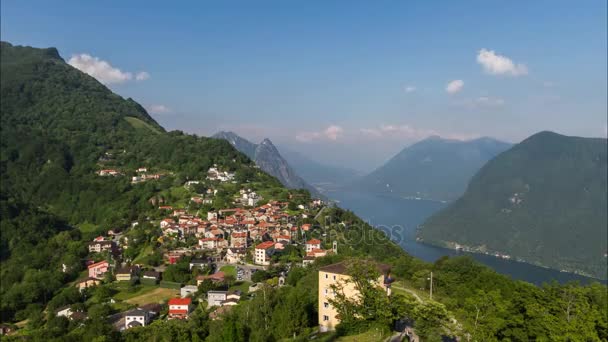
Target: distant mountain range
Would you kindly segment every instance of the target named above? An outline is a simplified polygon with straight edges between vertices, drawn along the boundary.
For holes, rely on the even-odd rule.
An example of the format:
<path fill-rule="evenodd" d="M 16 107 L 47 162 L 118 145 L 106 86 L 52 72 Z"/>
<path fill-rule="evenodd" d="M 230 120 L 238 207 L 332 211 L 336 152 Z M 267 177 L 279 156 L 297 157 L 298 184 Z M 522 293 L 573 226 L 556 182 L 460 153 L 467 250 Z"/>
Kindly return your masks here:
<path fill-rule="evenodd" d="M 226 140 L 239 151 L 246 155 L 259 166 L 262 170 L 278 179 L 285 187 L 295 189 L 306 189 L 310 191 L 313 196 L 321 196 L 318 190 L 301 178 L 281 155 L 275 146 L 269 139 L 265 139 L 259 144 L 255 144 L 239 136 L 233 132 L 229 132 L 221 131 L 212 136 L 213 138 Z"/>
<path fill-rule="evenodd" d="M 361 175 L 359 171 L 345 167 L 334 166 L 321 163 L 310 158 L 301 153 L 289 149 L 282 146 L 277 147 L 284 158 L 306 182 L 325 188 L 325 187 L 344 183 L 352 180 Z"/>
<path fill-rule="evenodd" d="M 391 193 L 396 195 L 438 200 L 454 200 L 464 193 L 468 181 L 487 161 L 509 148 L 510 144 L 490 138 L 481 138 L 473 140 L 465 141 L 443 139 L 439 137 L 431 137 L 405 148 L 382 166 L 364 177 L 359 178 L 349 184 L 349 188 L 367 192 L 382 193 Z"/>
<path fill-rule="evenodd" d="M 603 279 L 607 278 L 606 258 L 607 244 L 607 139 L 571 137 L 549 132 L 542 132 L 532 136 L 491 160 L 473 177 L 464 195 L 445 209 L 430 218 L 421 228 L 419 235 L 425 242 L 452 248 L 462 247 L 474 251 L 505 254 L 533 263 L 561 270 L 574 271 Z"/>

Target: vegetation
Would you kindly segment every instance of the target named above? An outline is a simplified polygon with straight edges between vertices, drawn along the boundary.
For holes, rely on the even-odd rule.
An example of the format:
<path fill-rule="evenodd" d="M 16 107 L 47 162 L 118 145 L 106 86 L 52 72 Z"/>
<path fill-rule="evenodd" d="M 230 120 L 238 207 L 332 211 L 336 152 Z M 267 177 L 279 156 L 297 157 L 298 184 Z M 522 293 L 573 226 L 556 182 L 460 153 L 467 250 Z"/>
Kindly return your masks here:
<path fill-rule="evenodd" d="M 608 334 L 606 287 L 602 285 L 552 284 L 538 287 L 502 276 L 468 258 L 444 258 L 431 265 L 411 257 L 388 238 L 350 212 L 330 206 L 315 220 L 309 217 L 301 222 L 313 225 L 307 237 L 321 238 L 323 248 L 330 248 L 334 240 L 338 242 L 338 255 L 327 256 L 304 268 L 291 263 L 300 253 L 293 249 L 272 268 L 253 274 L 262 287 L 215 321 L 197 295 L 215 288 L 237 288 L 248 285 L 229 279 L 220 285 L 204 280 L 195 297 L 196 309 L 187 321 L 157 319 L 152 324 L 118 333 L 109 323 L 106 317 L 148 301 L 162 301 L 177 291 L 127 282 L 114 283 L 109 275 L 101 285 L 79 292 L 72 284 L 78 277 L 85 276 L 83 259 L 87 257 L 86 241 L 110 229 L 122 232 L 129 242 L 123 257 L 152 265 L 161 264 L 159 230 L 149 222 L 165 215 L 158 208 L 160 201 L 175 201 L 206 188 L 183 190 L 184 181 L 202 179 L 213 164 L 236 172 L 237 183 L 246 184 L 267 198 L 291 202 L 290 211 L 298 213 L 298 205 L 310 203 L 310 195 L 305 191 L 287 191 L 277 181 L 255 168 L 248 158 L 223 141 L 162 130 L 135 101 L 119 98 L 98 82 L 65 64 L 54 49 L 32 49 L 2 43 L 1 133 L 0 250 L 0 312 L 2 322 L 20 322 L 19 334 L 2 340 L 63 341 L 250 341 L 306 340 L 317 331 L 318 267 L 351 258 L 358 267 L 351 272 L 365 298 L 361 304 L 339 296 L 335 306 L 343 308 L 343 322 L 336 334 L 319 337 L 327 340 L 360 334 L 387 336 L 395 318 L 412 318 L 417 333 L 427 340 L 435 340 L 441 335 L 455 335 L 477 341 L 508 340 L 607 340 Z M 402 290 L 389 298 L 365 280 L 378 275 L 366 268 L 368 259 L 390 264 Z M 194 284 L 195 275 L 209 273 L 209 269 L 190 270 L 187 257 L 165 269 L 163 281 Z M 189 207 L 194 213 L 229 206 L 237 184 L 214 184 L 218 191 L 212 206 Z M 141 165 L 166 175 L 160 179 L 132 185 L 130 178 Z M 89 315 L 84 322 L 55 316 L 55 310 L 67 305 Z M 411 288 L 428 290 L 427 275 L 432 271 L 435 277 L 433 301 L 411 295 Z M 99 169 L 119 169 L 121 176 L 98 176 Z M 285 287 L 274 286 L 279 273 L 288 271 Z M 93 260 L 110 259 L 108 253 L 90 256 Z M 162 242 L 171 248 L 183 246 L 180 241 Z"/>
<path fill-rule="evenodd" d="M 464 196 L 431 218 L 424 224 L 420 234 L 425 242 L 443 245 L 454 248 L 456 243 L 469 247 L 475 251 L 506 254 L 523 260 L 557 269 L 576 272 L 602 279 L 608 278 L 605 254 L 608 249 L 608 241 L 602 237 L 606 237 L 608 224 L 607 199 L 607 139 L 569 137 L 549 132 L 541 132 L 527 139 L 486 164 L 471 181 Z"/>

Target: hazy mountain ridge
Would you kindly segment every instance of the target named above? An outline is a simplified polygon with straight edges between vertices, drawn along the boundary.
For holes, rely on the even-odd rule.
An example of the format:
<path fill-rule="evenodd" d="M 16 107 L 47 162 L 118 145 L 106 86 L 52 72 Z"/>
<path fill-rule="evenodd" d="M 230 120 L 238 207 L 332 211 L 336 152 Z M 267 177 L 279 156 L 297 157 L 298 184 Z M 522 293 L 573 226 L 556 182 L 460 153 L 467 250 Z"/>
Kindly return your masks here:
<path fill-rule="evenodd" d="M 454 200 L 463 193 L 470 178 L 490 159 L 510 147 L 510 144 L 486 137 L 467 141 L 449 140 L 433 136 L 405 148 L 380 167 L 369 174 L 353 181 L 348 187 L 363 191 L 381 193 L 390 193 L 401 196 L 413 197 L 438 200 Z"/>
<path fill-rule="evenodd" d="M 306 182 L 317 185 L 340 185 L 350 181 L 363 174 L 356 170 L 347 167 L 343 167 L 325 164 L 312 159 L 299 152 L 280 146 L 278 148 L 281 154 L 289 164 Z"/>
<path fill-rule="evenodd" d="M 287 188 L 298 189 L 306 189 L 316 196 L 320 195 L 317 189 L 305 181 L 299 176 L 282 156 L 272 142 L 266 138 L 259 144 L 255 144 L 239 136 L 233 132 L 228 132 L 222 131 L 213 135 L 211 138 L 222 139 L 227 141 L 238 150 L 245 154 L 259 166 L 262 170 L 275 177 Z"/>
<path fill-rule="evenodd" d="M 597 237 L 607 235 L 607 139 L 573 137 L 565 136 L 550 132 L 541 132 L 532 136 L 491 160 L 473 177 L 464 195 L 448 207 L 432 217 L 423 226 L 419 235 L 425 242 L 455 248 L 457 244 L 470 247 L 477 251 L 497 252 L 556 269 L 573 271 L 606 279 L 606 259 L 604 255 L 608 248 L 606 240 Z"/>

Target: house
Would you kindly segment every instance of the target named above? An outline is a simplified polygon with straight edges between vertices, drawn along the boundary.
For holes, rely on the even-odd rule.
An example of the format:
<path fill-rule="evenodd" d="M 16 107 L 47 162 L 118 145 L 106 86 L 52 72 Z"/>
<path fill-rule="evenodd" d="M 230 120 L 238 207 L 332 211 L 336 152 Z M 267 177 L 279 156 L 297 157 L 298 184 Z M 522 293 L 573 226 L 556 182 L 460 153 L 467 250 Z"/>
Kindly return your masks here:
<path fill-rule="evenodd" d="M 196 267 L 201 269 L 208 265 L 210 263 L 206 260 L 202 259 L 192 259 L 189 264 L 189 268 L 191 271 L 193 267 Z"/>
<path fill-rule="evenodd" d="M 218 216 L 217 212 L 209 211 L 207 214 L 207 220 L 210 221 L 216 221 L 218 217 Z"/>
<path fill-rule="evenodd" d="M 327 256 L 327 251 L 322 249 L 314 249 L 309 252 L 307 252 L 306 256 L 315 258 Z"/>
<path fill-rule="evenodd" d="M 95 278 L 90 277 L 76 283 L 75 286 L 78 287 L 79 291 L 81 292 L 85 289 L 87 288 L 96 286 L 100 284 L 102 282 L 101 281 Z"/>
<path fill-rule="evenodd" d="M 136 327 L 145 326 L 150 322 L 150 313 L 146 310 L 138 308 L 127 312 L 125 315 L 125 329 Z"/>
<path fill-rule="evenodd" d="M 12 326 L 7 324 L 0 324 L 0 335 L 8 335 L 14 331 L 16 329 Z"/>
<path fill-rule="evenodd" d="M 260 289 L 261 289 L 262 285 L 259 283 L 253 283 L 253 284 L 249 286 L 248 291 L 250 293 L 252 293 Z"/>
<path fill-rule="evenodd" d="M 141 167 L 137 169 L 136 172 L 138 173 L 147 172 L 147 168 L 145 167 Z"/>
<path fill-rule="evenodd" d="M 236 263 L 241 262 L 246 259 L 245 258 L 246 254 L 246 249 L 244 248 L 228 248 L 226 252 L 226 256 L 225 257 L 227 262 L 230 263 Z"/>
<path fill-rule="evenodd" d="M 208 291 L 207 294 L 208 308 L 212 307 L 213 306 L 221 306 L 221 303 L 226 300 L 227 295 L 227 291 Z"/>
<path fill-rule="evenodd" d="M 155 271 L 149 270 L 151 271 L 144 271 L 142 275 L 142 280 L 146 279 L 147 280 L 152 280 L 156 282 L 158 282 L 160 279 L 160 273 Z"/>
<path fill-rule="evenodd" d="M 314 249 L 321 249 L 321 241 L 317 239 L 312 239 L 308 241 L 307 241 L 305 245 L 305 250 L 307 253 L 312 251 Z"/>
<path fill-rule="evenodd" d="M 104 169 L 106 170 L 101 170 L 97 173 L 101 176 L 116 176 L 120 174 L 120 172 L 116 170 L 112 169 Z"/>
<path fill-rule="evenodd" d="M 88 266 L 88 270 L 89 278 L 91 278 L 102 279 L 107 271 L 109 270 L 109 263 L 105 260 L 92 264 Z"/>
<path fill-rule="evenodd" d="M 115 242 L 111 241 L 98 240 L 96 239 L 88 244 L 88 248 L 90 253 L 98 253 L 106 251 L 110 251 L 111 252 L 115 250 L 116 246 Z"/>
<path fill-rule="evenodd" d="M 312 225 L 310 224 L 304 224 L 301 226 L 301 230 L 304 231 L 308 231 L 310 230 Z"/>
<path fill-rule="evenodd" d="M 207 279 L 211 280 L 211 281 L 216 283 L 221 282 L 223 282 L 225 277 L 225 273 L 221 271 L 219 271 L 215 273 L 210 275 L 201 276 L 197 276 L 197 286 L 198 286 L 204 281 Z"/>
<path fill-rule="evenodd" d="M 64 317 L 68 318 L 72 315 L 73 311 L 71 310 L 70 305 L 66 305 L 68 306 L 64 306 L 56 310 L 55 311 L 55 315 L 58 317 Z"/>
<path fill-rule="evenodd" d="M 334 298 L 335 293 L 332 289 L 332 285 L 336 285 L 341 287 L 343 292 L 347 298 L 354 298 L 358 296 L 358 292 L 347 273 L 349 265 L 347 261 L 329 265 L 320 268 L 318 272 L 319 277 L 318 288 L 318 310 L 319 332 L 325 332 L 335 330 L 336 325 L 341 321 L 337 316 L 337 312 L 330 303 L 329 299 Z M 382 264 L 375 264 L 380 272 L 380 276 L 377 280 L 379 286 L 384 283 L 384 275 L 390 271 L 390 266 Z"/>
<path fill-rule="evenodd" d="M 214 249 L 217 247 L 220 240 L 224 240 L 216 237 L 209 237 L 207 238 L 199 239 L 199 246 L 203 249 Z"/>
<path fill-rule="evenodd" d="M 232 232 L 231 237 L 230 246 L 233 247 L 241 248 L 242 247 L 246 248 L 247 246 L 247 237 L 248 233 L 245 231 L 241 232 L 235 231 L 236 232 Z"/>
<path fill-rule="evenodd" d="M 181 298 L 184 298 L 189 296 L 197 292 L 198 291 L 198 287 L 194 285 L 185 285 L 187 286 L 183 286 L 180 290 L 180 294 Z"/>
<path fill-rule="evenodd" d="M 117 281 L 130 281 L 135 278 L 139 269 L 137 266 L 130 266 L 126 267 L 123 267 L 119 269 L 115 272 L 115 276 Z"/>
<path fill-rule="evenodd" d="M 274 252 L 274 241 L 267 241 L 259 244 L 255 247 L 254 258 L 254 263 L 260 265 L 270 265 L 270 258 Z"/>
<path fill-rule="evenodd" d="M 168 319 L 187 319 L 192 308 L 192 302 L 191 298 L 173 298 L 168 301 L 169 310 L 168 313 Z"/>

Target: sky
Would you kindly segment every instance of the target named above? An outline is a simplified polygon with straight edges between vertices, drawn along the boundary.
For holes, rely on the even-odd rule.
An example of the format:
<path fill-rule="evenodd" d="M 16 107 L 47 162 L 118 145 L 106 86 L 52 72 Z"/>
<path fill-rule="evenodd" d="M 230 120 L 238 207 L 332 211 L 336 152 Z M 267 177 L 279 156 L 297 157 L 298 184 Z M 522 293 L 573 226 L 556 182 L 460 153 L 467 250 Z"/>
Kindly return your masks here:
<path fill-rule="evenodd" d="M 267 137 L 275 143 L 325 163 L 369 172 L 406 146 L 432 135 L 455 139 L 469 139 L 486 136 L 515 143 L 539 131 L 549 130 L 568 135 L 605 137 L 607 133 L 607 10 L 605 1 L 260 1 L 203 1 L 189 2 L 119 1 L 25 1 L 9 0 L 1 2 L 1 38 L 14 44 L 41 47 L 56 47 L 67 62 L 96 78 L 118 94 L 138 100 L 163 127 L 207 136 L 221 130 L 231 130 L 256 143 Z"/>

